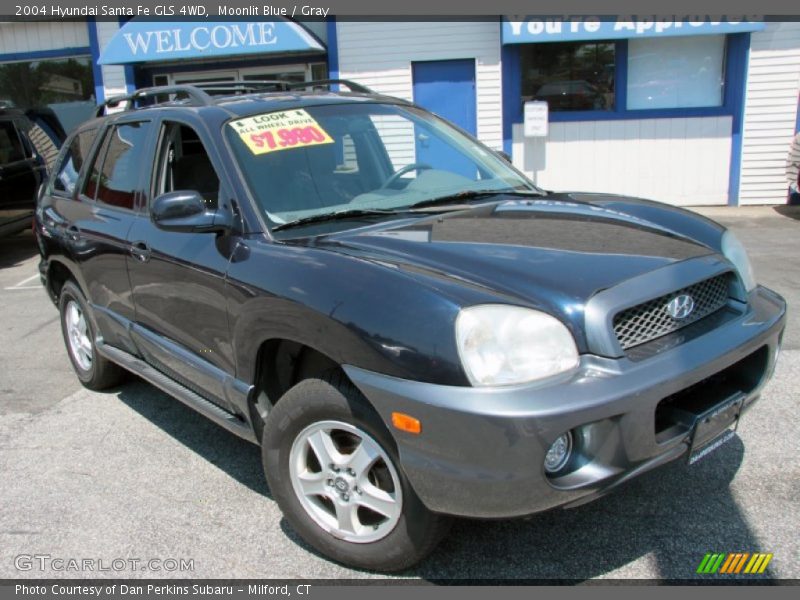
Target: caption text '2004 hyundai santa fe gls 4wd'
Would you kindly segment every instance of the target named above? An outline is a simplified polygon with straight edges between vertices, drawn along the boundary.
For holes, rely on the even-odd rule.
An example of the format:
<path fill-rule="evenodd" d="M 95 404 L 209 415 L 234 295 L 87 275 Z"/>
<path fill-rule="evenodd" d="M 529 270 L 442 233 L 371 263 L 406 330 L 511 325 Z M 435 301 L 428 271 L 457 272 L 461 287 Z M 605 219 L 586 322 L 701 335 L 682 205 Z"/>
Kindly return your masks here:
<path fill-rule="evenodd" d="M 774 369 L 785 321 L 785 304 L 778 295 L 756 284 L 744 249 L 729 230 L 694 213 L 650 201 L 600 194 L 552 193 L 539 190 L 497 153 L 421 108 L 350 84 L 350 91 L 333 92 L 319 85 L 246 82 L 205 87 L 151 88 L 114 101 L 128 109 L 86 123 L 68 139 L 38 206 L 36 221 L 43 283 L 58 306 L 68 353 L 79 379 L 92 390 L 115 385 L 124 369 L 134 372 L 229 430 L 261 445 L 268 486 L 293 528 L 319 552 L 348 565 L 381 570 L 404 569 L 424 557 L 445 533 L 449 517 L 508 518 L 585 502 L 652 468 L 682 457 L 695 460 L 727 439 Z"/>

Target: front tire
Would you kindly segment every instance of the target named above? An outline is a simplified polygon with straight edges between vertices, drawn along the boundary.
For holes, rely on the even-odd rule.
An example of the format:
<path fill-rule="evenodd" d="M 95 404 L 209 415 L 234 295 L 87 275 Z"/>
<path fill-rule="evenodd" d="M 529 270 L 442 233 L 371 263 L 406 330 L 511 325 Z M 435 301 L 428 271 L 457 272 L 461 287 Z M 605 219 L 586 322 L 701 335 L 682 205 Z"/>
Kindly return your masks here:
<path fill-rule="evenodd" d="M 323 554 L 338 562 L 354 567 L 383 571 L 399 571 L 414 565 L 430 553 L 447 531 L 450 520 L 429 511 L 419 499 L 400 468 L 395 445 L 383 422 L 358 391 L 340 373 L 330 378 L 304 380 L 288 391 L 268 416 L 262 444 L 262 458 L 269 487 L 289 523 L 307 543 Z"/>
<path fill-rule="evenodd" d="M 118 366 L 106 359 L 97 352 L 95 343 L 96 329 L 88 303 L 80 289 L 73 281 L 67 281 L 62 288 L 59 297 L 59 308 L 62 332 L 69 357 L 75 372 L 82 384 L 89 389 L 98 391 L 112 387 L 121 382 L 125 372 Z"/>

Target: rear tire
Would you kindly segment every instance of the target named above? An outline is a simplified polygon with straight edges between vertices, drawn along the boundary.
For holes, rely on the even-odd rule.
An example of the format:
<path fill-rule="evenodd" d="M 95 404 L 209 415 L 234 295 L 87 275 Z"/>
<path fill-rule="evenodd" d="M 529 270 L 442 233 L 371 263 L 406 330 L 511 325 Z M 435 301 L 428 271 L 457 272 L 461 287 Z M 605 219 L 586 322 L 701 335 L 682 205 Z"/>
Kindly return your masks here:
<path fill-rule="evenodd" d="M 324 379 L 303 380 L 288 391 L 269 414 L 265 426 L 262 447 L 262 458 L 269 487 L 290 525 L 309 544 L 322 554 L 344 565 L 379 571 L 399 571 L 410 567 L 429 555 L 449 529 L 450 518 L 432 513 L 422 504 L 401 469 L 393 439 L 380 418 L 356 388 L 339 373 Z"/>
<path fill-rule="evenodd" d="M 89 389 L 99 391 L 115 386 L 123 380 L 125 372 L 122 368 L 109 361 L 97 352 L 95 342 L 97 329 L 89 305 L 79 287 L 72 281 L 67 281 L 62 287 L 58 303 L 60 315 L 61 327 L 68 355 L 76 374 L 83 385 Z"/>

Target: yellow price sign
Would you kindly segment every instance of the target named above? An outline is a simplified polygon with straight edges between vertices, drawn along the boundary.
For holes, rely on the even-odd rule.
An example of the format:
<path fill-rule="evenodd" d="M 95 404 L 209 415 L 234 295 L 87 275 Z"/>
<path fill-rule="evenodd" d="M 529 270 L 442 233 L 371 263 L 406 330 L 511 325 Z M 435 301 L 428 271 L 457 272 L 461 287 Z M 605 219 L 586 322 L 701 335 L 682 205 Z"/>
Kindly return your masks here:
<path fill-rule="evenodd" d="M 258 155 L 283 150 L 332 143 L 333 139 L 328 134 L 307 111 L 300 109 L 271 112 L 234 121 L 229 124 L 236 132 L 253 154 Z"/>

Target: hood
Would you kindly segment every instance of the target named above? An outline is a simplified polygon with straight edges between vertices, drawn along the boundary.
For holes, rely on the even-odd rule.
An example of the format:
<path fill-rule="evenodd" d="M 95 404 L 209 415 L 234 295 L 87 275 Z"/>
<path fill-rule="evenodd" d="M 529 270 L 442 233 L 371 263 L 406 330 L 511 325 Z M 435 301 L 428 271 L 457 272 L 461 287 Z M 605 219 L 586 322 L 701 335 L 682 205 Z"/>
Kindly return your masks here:
<path fill-rule="evenodd" d="M 318 242 L 332 249 L 391 264 L 398 268 L 457 281 L 473 288 L 477 286 L 490 293 L 515 298 L 519 303 L 542 308 L 573 319 L 592 295 L 638 275 L 684 260 L 713 253 L 712 249 L 650 221 L 621 211 L 565 197 L 555 199 L 507 200 L 416 220 L 381 224 L 375 227 L 336 234 Z"/>

